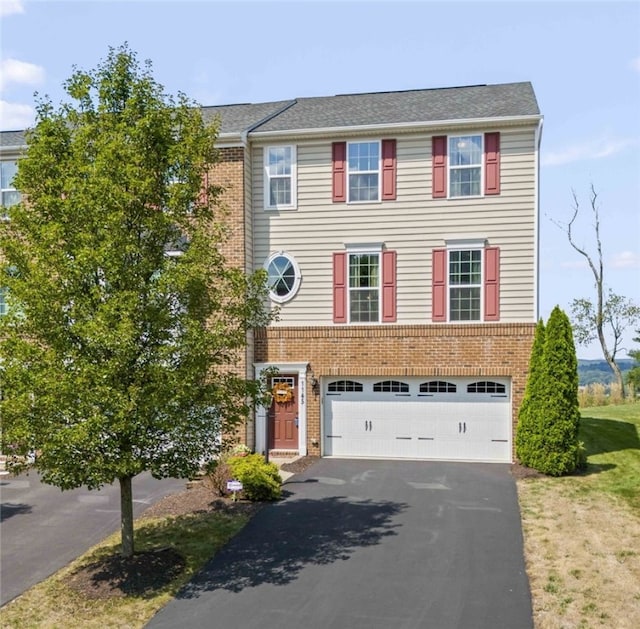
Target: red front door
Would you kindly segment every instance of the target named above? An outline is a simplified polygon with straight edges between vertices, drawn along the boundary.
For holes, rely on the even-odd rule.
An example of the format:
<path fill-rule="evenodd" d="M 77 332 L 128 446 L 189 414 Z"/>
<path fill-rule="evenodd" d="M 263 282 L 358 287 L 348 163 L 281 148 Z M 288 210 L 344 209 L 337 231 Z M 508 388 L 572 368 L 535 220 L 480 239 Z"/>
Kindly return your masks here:
<path fill-rule="evenodd" d="M 280 450 L 298 450 L 298 402 L 297 375 L 280 375 L 272 378 L 272 389 L 275 393 L 269 413 L 269 448 Z"/>

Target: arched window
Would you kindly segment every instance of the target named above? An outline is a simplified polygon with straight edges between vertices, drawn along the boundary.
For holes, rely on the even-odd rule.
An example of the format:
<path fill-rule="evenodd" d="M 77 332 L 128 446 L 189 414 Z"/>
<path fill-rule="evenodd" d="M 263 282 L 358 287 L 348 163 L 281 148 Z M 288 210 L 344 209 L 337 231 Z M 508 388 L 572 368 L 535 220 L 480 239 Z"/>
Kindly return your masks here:
<path fill-rule="evenodd" d="M 490 381 L 480 381 L 469 384 L 467 387 L 467 393 L 495 393 L 504 394 L 506 393 L 506 389 L 505 385 L 498 383 Z"/>
<path fill-rule="evenodd" d="M 456 393 L 457 388 L 455 384 L 449 382 L 443 381 L 431 381 L 420 384 L 419 389 L 420 393 Z"/>
<path fill-rule="evenodd" d="M 373 384 L 373 392 L 384 392 L 405 393 L 409 393 L 409 385 L 403 382 L 391 380 L 383 381 Z"/>
<path fill-rule="evenodd" d="M 341 380 L 339 381 L 335 381 L 328 384 L 328 392 L 334 393 L 335 392 L 363 392 L 363 385 L 359 382 L 348 380 Z"/>

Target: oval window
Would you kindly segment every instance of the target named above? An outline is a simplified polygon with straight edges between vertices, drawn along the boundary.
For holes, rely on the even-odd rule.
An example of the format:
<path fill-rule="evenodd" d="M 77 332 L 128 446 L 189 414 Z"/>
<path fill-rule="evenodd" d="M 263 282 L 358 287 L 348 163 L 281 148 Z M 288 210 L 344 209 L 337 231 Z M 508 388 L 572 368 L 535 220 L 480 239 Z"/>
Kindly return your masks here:
<path fill-rule="evenodd" d="M 283 303 L 293 298 L 297 292 L 301 279 L 301 275 L 297 264 L 294 258 L 288 254 L 283 252 L 271 255 L 264 265 L 268 275 L 268 283 L 271 300 L 279 303 Z"/>

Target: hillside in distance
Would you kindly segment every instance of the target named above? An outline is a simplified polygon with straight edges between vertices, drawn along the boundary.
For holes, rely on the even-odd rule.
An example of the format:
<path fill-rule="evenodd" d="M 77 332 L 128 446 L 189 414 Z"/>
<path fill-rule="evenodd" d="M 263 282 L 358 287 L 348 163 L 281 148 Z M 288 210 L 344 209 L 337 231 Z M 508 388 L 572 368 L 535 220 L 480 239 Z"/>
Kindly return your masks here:
<path fill-rule="evenodd" d="M 578 359 L 578 367 L 579 385 L 584 386 L 595 383 L 610 384 L 615 381 L 613 372 L 606 361 L 602 359 L 589 360 L 585 359 Z M 634 363 L 633 359 L 619 359 L 617 362 L 621 370 L 624 374 L 631 369 Z"/>

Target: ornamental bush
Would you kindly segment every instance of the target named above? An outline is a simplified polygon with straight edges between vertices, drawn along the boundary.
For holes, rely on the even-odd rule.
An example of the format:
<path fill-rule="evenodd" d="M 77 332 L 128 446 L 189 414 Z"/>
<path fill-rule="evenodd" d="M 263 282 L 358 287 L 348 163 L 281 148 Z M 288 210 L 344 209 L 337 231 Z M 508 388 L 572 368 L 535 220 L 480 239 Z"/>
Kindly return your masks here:
<path fill-rule="evenodd" d="M 577 361 L 571 325 L 566 315 L 557 305 L 552 312 L 545 328 L 542 356 L 540 361 L 540 340 L 534 342 L 529 380 L 520 413 L 524 426 L 518 426 L 516 441 L 517 456 L 523 464 L 549 475 L 556 476 L 570 473 L 584 463 L 584 453 L 578 441 L 579 418 Z"/>
<path fill-rule="evenodd" d="M 269 501 L 281 499 L 281 488 L 282 480 L 277 466 L 273 463 L 267 463 L 261 454 L 250 454 L 245 456 L 231 457 L 227 462 L 232 478 L 242 482 L 244 497 L 251 501 Z"/>

